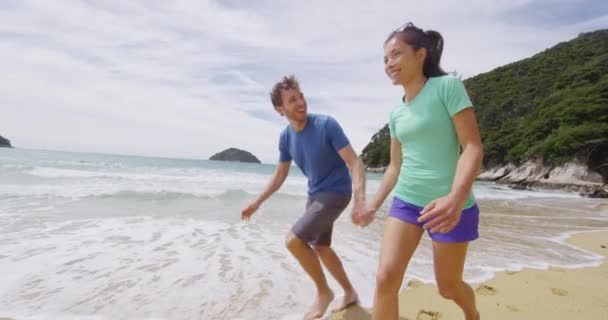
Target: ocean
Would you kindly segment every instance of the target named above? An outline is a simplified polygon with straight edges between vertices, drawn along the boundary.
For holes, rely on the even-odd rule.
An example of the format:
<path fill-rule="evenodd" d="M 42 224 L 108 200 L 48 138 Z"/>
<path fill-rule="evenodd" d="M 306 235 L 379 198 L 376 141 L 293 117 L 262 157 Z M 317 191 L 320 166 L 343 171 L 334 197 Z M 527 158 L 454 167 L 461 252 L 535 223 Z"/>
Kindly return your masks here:
<path fill-rule="evenodd" d="M 297 167 L 293 167 L 283 187 L 267 201 L 249 222 L 240 221 L 240 210 L 265 187 L 274 169 L 273 165 L 13 149 L 0 149 L 0 317 L 23 319 L 299 319 L 315 297 L 313 285 L 283 245 L 290 227 L 303 212 L 306 199 L 306 181 Z M 565 243 L 571 233 L 608 229 L 608 201 L 583 198 L 576 194 L 560 192 L 520 191 L 487 182 L 478 182 L 473 189 L 481 209 L 480 239 L 472 243 L 465 270 L 466 281 L 476 283 L 489 279 L 498 271 L 555 266 L 570 268 L 599 265 L 601 257 Z M 371 306 L 381 231 L 388 207 L 387 201 L 373 224 L 365 229 L 351 224 L 349 207 L 336 222 L 332 242 L 365 306 Z M 430 240 L 426 234 L 407 271 L 404 286 L 410 278 L 434 283 Z M 379 186 L 382 174 L 368 174 L 368 192 L 370 196 Z M 331 279 L 332 286 L 340 296 L 339 286 Z"/>

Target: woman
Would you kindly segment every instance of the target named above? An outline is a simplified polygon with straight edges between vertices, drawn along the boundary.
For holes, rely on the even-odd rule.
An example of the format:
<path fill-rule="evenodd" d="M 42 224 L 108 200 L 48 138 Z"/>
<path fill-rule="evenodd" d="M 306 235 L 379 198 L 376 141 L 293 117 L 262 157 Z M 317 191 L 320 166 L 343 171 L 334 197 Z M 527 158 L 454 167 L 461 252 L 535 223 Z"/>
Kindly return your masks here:
<path fill-rule="evenodd" d="M 433 241 L 434 269 L 439 292 L 442 296 L 455 302 L 463 311 L 467 320 L 478 320 L 480 317 L 476 307 L 474 293 L 471 287 L 463 281 L 463 271 L 468 243 L 478 237 L 479 210 L 471 191 L 484 154 L 475 114 L 465 88 L 461 81 L 445 73 L 439 66 L 444 44 L 442 37 L 437 31 L 424 31 L 410 23 L 391 33 L 385 43 L 385 70 L 394 85 L 403 86 L 405 94 L 391 114 L 389 122 L 391 140 L 390 161 L 380 188 L 364 214 L 353 217 L 355 223 L 362 225 L 369 224 L 389 193 L 396 187 L 394 198 L 383 232 L 373 311 L 373 320 L 398 319 L 398 295 L 406 268 L 426 229 Z"/>

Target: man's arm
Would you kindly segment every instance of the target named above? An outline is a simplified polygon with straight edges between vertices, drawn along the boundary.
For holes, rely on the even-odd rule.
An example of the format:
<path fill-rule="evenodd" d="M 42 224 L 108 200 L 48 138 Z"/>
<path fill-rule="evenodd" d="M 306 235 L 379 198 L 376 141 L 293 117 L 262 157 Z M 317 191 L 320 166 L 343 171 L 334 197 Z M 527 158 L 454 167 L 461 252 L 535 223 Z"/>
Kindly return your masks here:
<path fill-rule="evenodd" d="M 248 219 L 255 213 L 262 203 L 266 200 L 281 187 L 285 180 L 288 175 L 291 165 L 291 161 L 283 161 L 278 164 L 274 174 L 270 181 L 263 192 L 258 197 L 258 198 L 241 211 L 242 219 Z"/>
<path fill-rule="evenodd" d="M 291 165 L 291 161 L 287 161 L 283 162 L 279 162 L 275 171 L 274 175 L 267 186 L 263 193 L 254 201 L 261 205 L 267 199 L 282 186 L 288 175 Z"/>
<path fill-rule="evenodd" d="M 355 207 L 359 209 L 359 205 L 364 205 L 366 197 L 365 189 L 366 183 L 366 177 L 363 164 L 359 158 L 356 154 L 351 145 L 350 144 L 337 151 L 341 157 L 345 162 L 349 168 L 351 175 L 353 179 L 354 195 Z"/>

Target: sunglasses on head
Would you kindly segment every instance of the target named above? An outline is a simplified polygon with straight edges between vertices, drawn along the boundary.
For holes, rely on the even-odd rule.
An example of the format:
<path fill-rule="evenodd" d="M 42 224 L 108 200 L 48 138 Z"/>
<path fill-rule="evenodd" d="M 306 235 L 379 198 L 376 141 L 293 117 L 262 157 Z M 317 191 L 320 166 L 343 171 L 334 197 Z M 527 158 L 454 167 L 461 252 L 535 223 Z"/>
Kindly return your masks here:
<path fill-rule="evenodd" d="M 395 30 L 395 32 L 402 32 L 409 29 L 418 29 L 412 22 L 408 22 L 402 25 L 402 26 Z"/>

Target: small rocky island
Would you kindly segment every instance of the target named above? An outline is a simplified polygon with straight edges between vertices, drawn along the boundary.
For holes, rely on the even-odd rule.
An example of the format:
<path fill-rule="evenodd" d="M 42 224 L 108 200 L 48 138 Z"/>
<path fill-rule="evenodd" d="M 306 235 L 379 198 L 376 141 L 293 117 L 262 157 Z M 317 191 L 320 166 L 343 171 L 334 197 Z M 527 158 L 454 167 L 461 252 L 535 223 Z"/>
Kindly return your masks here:
<path fill-rule="evenodd" d="M 0 147 L 13 148 L 9 140 L 1 136 L 0 137 Z"/>
<path fill-rule="evenodd" d="M 250 163 L 262 163 L 259 159 L 249 152 L 242 150 L 234 148 L 229 148 L 212 156 L 209 160 L 223 161 L 245 162 Z"/>

